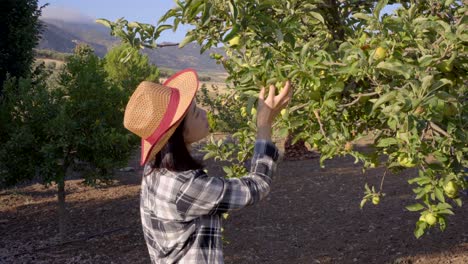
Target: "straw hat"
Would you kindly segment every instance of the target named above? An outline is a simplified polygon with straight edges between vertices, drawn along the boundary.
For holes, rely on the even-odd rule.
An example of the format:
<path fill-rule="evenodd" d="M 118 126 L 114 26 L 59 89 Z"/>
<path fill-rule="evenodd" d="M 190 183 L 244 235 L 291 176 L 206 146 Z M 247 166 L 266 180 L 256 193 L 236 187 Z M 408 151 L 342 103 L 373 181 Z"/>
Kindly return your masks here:
<path fill-rule="evenodd" d="M 175 74 L 165 81 L 163 85 L 147 81 L 141 82 L 130 98 L 125 110 L 124 119 L 124 126 L 132 132 L 142 138 L 141 145 L 141 160 L 140 164 L 144 165 L 147 161 L 152 160 L 155 156 L 167 142 L 183 119 L 186 114 L 188 109 L 192 102 L 199 85 L 197 73 L 192 69 L 185 69 Z"/>

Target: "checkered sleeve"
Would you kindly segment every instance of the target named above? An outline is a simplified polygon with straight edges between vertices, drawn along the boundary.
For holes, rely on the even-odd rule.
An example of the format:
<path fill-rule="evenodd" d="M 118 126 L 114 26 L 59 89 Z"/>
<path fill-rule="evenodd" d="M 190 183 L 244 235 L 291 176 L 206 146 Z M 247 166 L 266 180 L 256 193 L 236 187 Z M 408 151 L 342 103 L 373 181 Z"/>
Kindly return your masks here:
<path fill-rule="evenodd" d="M 177 211 L 184 217 L 197 217 L 203 215 L 209 215 L 228 212 L 233 210 L 237 210 L 257 202 L 264 198 L 269 193 L 271 181 L 276 169 L 278 157 L 278 150 L 274 144 L 270 141 L 262 140 L 257 140 L 255 144 L 254 153 L 252 160 L 250 173 L 245 177 L 228 179 L 217 177 L 209 176 L 204 172 L 192 178 L 182 185 L 177 195 L 176 202 Z"/>

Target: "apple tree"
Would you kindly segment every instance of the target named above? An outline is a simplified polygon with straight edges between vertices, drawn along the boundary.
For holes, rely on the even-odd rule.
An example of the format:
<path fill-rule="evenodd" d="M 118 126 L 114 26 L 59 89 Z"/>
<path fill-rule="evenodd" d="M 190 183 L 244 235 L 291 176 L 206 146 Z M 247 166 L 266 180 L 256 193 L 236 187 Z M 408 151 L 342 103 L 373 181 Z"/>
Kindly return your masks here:
<path fill-rule="evenodd" d="M 224 46 L 227 55 L 212 54 L 213 58 L 222 63 L 229 74 L 228 80 L 240 96 L 254 101 L 260 87 L 292 80 L 296 90 L 292 103 L 275 126 L 280 135 L 295 134 L 295 140 L 304 140 L 320 150 L 322 167 L 325 160 L 341 155 L 352 155 L 365 169 L 383 165 L 386 169 L 380 186 L 365 186 L 365 195 L 361 203 L 361 207 L 368 201 L 378 204 L 383 196 L 383 183 L 388 170 L 396 174 L 405 169 L 414 168 L 418 175 L 408 181 L 413 187 L 416 202 L 405 208 L 419 214 L 414 234 L 419 238 L 427 229 L 437 226 L 444 231 L 448 216 L 454 214 L 453 205 L 463 206 L 458 190 L 467 186 L 465 169 L 468 165 L 466 158 L 468 152 L 466 131 L 468 118 L 466 73 L 468 65 L 466 47 L 468 36 L 466 1 L 442 0 L 361 1 L 357 0 L 287 0 L 283 1 L 267 0 L 215 0 L 181 0 L 161 18 L 158 26 L 128 22 L 124 20 L 113 22 L 105 21 L 114 34 L 137 47 L 157 47 L 156 41 L 163 30 L 176 29 L 181 23 L 193 26 L 179 46 L 196 41 L 203 52 L 214 46 Z M 208 146 L 212 156 L 226 159 L 237 151 L 216 142 Z M 246 125 L 239 133 L 243 135 L 234 148 L 247 149 L 244 144 L 252 144 L 253 126 Z M 352 144 L 365 136 L 373 139 L 373 152 L 363 153 L 355 150 Z M 383 13 L 384 7 L 394 3 L 395 10 L 390 13 Z M 235 165 L 228 171 L 236 175 Z"/>

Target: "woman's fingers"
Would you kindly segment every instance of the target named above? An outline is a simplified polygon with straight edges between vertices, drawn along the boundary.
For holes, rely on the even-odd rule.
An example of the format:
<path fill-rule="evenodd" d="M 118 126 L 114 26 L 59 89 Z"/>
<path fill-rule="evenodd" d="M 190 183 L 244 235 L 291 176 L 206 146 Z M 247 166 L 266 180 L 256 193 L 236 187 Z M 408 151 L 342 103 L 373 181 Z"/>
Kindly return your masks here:
<path fill-rule="evenodd" d="M 275 92 L 276 88 L 274 85 L 270 85 L 269 90 L 269 96 L 268 98 L 272 100 L 275 98 L 276 90 Z"/>
<path fill-rule="evenodd" d="M 292 89 L 289 79 L 285 84 L 284 88 L 282 89 L 280 93 L 277 97 L 277 99 L 282 107 L 288 104 L 292 97 L 293 91 L 293 87 Z"/>
<path fill-rule="evenodd" d="M 292 91 L 289 79 L 285 84 L 283 88 L 278 96 L 279 97 L 278 99 L 280 100 L 284 98 L 285 97 L 290 94 L 290 91 Z"/>
<path fill-rule="evenodd" d="M 264 100 L 265 88 L 266 87 L 262 87 L 259 94 L 259 99 Z"/>
<path fill-rule="evenodd" d="M 276 94 L 276 88 L 274 85 L 270 85 L 269 88 L 269 93 L 266 102 L 271 108 L 278 108 L 278 107 L 282 108 L 289 103 L 293 93 L 293 89 L 292 89 L 290 81 L 288 80 L 281 91 L 277 97 Z M 264 95 L 265 97 L 265 87 L 262 87 L 259 94 L 259 99 L 261 99 L 265 100 Z"/>

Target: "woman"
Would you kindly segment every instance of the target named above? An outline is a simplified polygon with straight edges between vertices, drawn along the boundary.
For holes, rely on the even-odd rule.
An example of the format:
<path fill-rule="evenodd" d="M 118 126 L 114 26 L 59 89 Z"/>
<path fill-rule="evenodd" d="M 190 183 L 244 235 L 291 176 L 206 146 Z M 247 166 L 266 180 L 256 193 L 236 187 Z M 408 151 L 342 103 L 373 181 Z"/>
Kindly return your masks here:
<path fill-rule="evenodd" d="M 272 125 L 275 118 L 291 99 L 292 93 L 289 80 L 283 89 L 277 97 L 274 86 L 270 86 L 268 98 L 264 99 L 265 87 L 259 93 L 257 112 L 257 139 L 254 150 L 251 169 L 248 175 L 238 179 L 225 179 L 221 177 L 209 176 L 202 170 L 203 166 L 191 157 L 188 150 L 189 145 L 209 135 L 209 129 L 205 111 L 197 106 L 194 99 L 198 86 L 198 78 L 195 70 L 187 69 L 176 74 L 167 80 L 164 85 L 148 82 L 142 82 L 132 95 L 126 107 L 124 121 L 125 127 L 142 138 L 141 165 L 145 165 L 142 183 L 140 210 L 144 235 L 152 263 L 223 263 L 221 231 L 221 214 L 253 204 L 261 200 L 269 193 L 271 180 L 276 168 L 278 150 L 271 141 Z"/>

